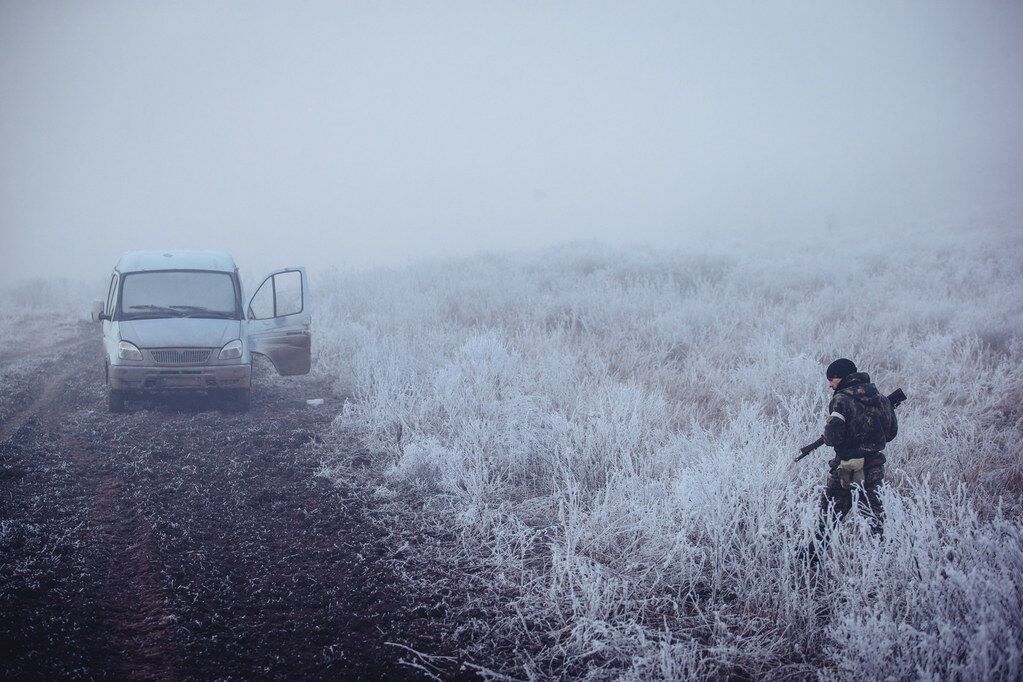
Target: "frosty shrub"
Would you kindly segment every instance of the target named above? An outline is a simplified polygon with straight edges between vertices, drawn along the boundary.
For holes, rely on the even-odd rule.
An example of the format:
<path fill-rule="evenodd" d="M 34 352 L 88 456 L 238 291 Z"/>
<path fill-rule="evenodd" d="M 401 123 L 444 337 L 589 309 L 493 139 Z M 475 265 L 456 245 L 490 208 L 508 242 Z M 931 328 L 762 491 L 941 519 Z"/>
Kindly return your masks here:
<path fill-rule="evenodd" d="M 0 287 L 0 346 L 15 351 L 34 345 L 39 334 L 46 334 L 48 339 L 70 335 L 73 325 L 88 319 L 90 300 L 105 298 L 107 284 L 102 279 L 85 282 L 65 279 L 50 279 L 36 278 Z"/>
<path fill-rule="evenodd" d="M 88 313 L 88 307 L 91 299 L 101 299 L 105 297 L 109 278 L 100 278 L 89 281 L 35 278 L 7 285 L 0 290 L 3 295 L 0 310 L 7 312 L 17 312 L 41 314 L 74 314 L 80 318 Z"/>
<path fill-rule="evenodd" d="M 665 252 L 580 244 L 535 253 L 447 260 L 357 274 L 329 273 L 317 279 L 319 367 L 332 373 L 350 400 L 335 425 L 379 455 L 384 489 L 423 503 L 419 519 L 453 529 L 460 547 L 450 570 L 464 570 L 487 617 L 455 616 L 472 660 L 515 677 L 571 676 L 634 679 L 721 676 L 966 679 L 1018 679 L 1023 673 L 1023 564 L 1020 504 L 1023 464 L 1023 240 L 1017 231 L 976 229 L 965 232 L 870 234 L 839 259 L 815 243 Z M 838 356 L 851 356 L 885 393 L 902 386 L 910 398 L 899 410 L 900 436 L 889 449 L 885 537 L 877 541 L 857 514 L 829 531 L 830 548 L 816 569 L 806 564 L 828 455 L 822 451 L 793 466 L 796 449 L 820 434 L 828 396 L 822 369 Z"/>

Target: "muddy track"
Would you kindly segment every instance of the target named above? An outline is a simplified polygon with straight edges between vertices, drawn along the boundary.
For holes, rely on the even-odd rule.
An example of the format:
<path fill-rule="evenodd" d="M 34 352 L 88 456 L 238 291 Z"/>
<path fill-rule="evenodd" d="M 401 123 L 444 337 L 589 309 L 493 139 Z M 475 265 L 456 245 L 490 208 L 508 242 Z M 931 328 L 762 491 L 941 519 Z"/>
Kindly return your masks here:
<path fill-rule="evenodd" d="M 410 649 L 437 654 L 439 624 L 410 617 L 417 601 L 389 571 L 389 547 L 361 491 L 341 489 L 314 475 L 323 454 L 318 435 L 328 426 L 341 401 L 316 374 L 286 381 L 270 377 L 265 367 L 257 368 L 251 412 L 233 415 L 202 396 L 129 403 L 129 414 L 111 415 L 106 412 L 94 326 L 82 325 L 76 337 L 1 398 L 7 418 L 0 424 L 0 613 L 0 678 L 205 679 L 215 678 L 406 679 L 419 673 L 403 663 Z M 304 405 L 307 397 L 324 397 L 327 404 L 315 410 Z M 459 674 L 452 669 L 434 671 L 448 678 Z"/>

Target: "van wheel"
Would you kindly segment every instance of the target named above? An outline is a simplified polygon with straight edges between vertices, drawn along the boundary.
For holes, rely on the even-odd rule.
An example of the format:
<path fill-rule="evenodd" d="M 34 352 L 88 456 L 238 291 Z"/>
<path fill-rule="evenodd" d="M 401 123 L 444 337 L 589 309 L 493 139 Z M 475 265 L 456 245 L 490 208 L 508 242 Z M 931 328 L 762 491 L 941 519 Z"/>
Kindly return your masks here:
<path fill-rule="evenodd" d="M 125 406 L 126 397 L 124 392 L 118 390 L 110 389 L 107 394 L 108 410 L 112 413 L 122 413 L 126 411 Z"/>
<path fill-rule="evenodd" d="M 224 391 L 223 396 L 225 402 L 232 411 L 242 413 L 247 412 L 250 407 L 250 389 L 233 389 Z"/>

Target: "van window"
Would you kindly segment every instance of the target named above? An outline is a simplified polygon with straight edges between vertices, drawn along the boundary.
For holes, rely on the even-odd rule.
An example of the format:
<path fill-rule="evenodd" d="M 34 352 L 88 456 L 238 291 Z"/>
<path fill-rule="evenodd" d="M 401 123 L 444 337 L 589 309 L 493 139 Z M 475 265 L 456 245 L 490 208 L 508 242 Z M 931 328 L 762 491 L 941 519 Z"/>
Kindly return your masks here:
<path fill-rule="evenodd" d="M 249 304 L 249 319 L 266 319 L 297 314 L 303 312 L 303 287 L 301 273 L 295 269 L 271 275 L 264 280 Z"/>
<path fill-rule="evenodd" d="M 251 319 L 268 319 L 274 317 L 275 304 L 272 278 L 268 278 L 260 287 L 252 298 L 249 305 L 249 315 Z"/>
<path fill-rule="evenodd" d="M 235 279 L 230 273 L 203 271 L 152 271 L 126 274 L 122 279 L 120 302 L 120 320 L 177 317 L 218 318 L 240 319 L 240 306 Z"/>
<path fill-rule="evenodd" d="M 283 316 L 301 313 L 303 308 L 301 273 L 297 271 L 289 271 L 273 275 L 275 298 L 275 316 Z"/>

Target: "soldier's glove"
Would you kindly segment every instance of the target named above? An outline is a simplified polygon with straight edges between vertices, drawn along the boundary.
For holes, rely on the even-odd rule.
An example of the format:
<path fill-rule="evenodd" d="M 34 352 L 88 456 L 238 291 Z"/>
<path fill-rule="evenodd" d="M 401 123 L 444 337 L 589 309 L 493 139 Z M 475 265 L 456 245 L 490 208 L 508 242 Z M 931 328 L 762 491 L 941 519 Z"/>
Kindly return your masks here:
<path fill-rule="evenodd" d="M 847 490 L 851 489 L 853 485 L 858 485 L 862 486 L 864 482 L 864 458 L 853 458 L 855 459 L 841 460 L 837 468 L 839 479 L 842 488 Z"/>

